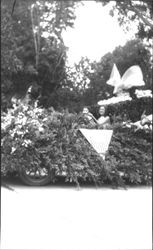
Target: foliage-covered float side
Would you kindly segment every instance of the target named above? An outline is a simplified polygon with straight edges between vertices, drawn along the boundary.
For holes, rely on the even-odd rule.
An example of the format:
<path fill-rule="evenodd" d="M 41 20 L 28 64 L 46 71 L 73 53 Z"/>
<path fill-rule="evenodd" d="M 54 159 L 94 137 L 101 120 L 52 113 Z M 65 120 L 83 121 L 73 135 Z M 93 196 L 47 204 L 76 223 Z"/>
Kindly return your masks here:
<path fill-rule="evenodd" d="M 32 164 L 36 171 L 44 166 L 54 172 L 55 176 L 51 181 L 56 181 L 56 176 L 65 174 L 65 181 L 75 182 L 78 186 L 81 181 L 86 181 L 91 180 L 98 184 L 107 183 L 118 186 L 123 186 L 127 183 L 142 184 L 150 185 L 152 181 L 152 171 L 151 166 L 152 160 L 151 149 L 152 145 L 151 136 L 151 132 L 139 131 L 137 133 L 130 129 L 114 125 L 114 131 L 111 143 L 105 161 L 98 155 L 92 147 L 80 133 L 79 128 L 83 126 L 88 128 L 87 122 L 83 119 L 81 115 L 73 114 L 66 112 L 60 113 L 50 109 L 44 109 L 27 105 L 22 104 L 16 105 L 6 113 L 2 113 L 2 165 L 1 172 L 3 176 L 15 171 L 20 172 L 23 168 L 30 169 Z"/>
<path fill-rule="evenodd" d="M 74 114 L 66 113 L 60 113 L 52 111 L 52 109 L 47 110 L 39 108 L 35 108 L 28 106 L 21 105 L 7 112 L 7 115 L 3 115 L 2 124 L 2 169 L 1 167 L 2 176 L 14 171 L 19 171 L 23 168 L 31 168 L 31 162 L 35 166 L 36 170 L 41 167 L 41 161 L 45 167 L 55 171 L 55 175 L 59 175 L 64 173 L 66 181 L 73 181 L 79 185 L 79 179 L 86 180 L 92 180 L 98 183 L 99 179 L 99 174 L 105 173 L 105 166 L 102 159 L 100 157 L 92 148 L 81 135 L 81 134 L 78 130 L 78 123 L 81 118 Z"/>
<path fill-rule="evenodd" d="M 152 181 L 152 131 L 148 130 L 149 131 L 143 130 L 136 130 L 132 128 L 117 126 L 114 128 L 114 132 L 109 148 L 107 156 L 107 164 L 114 165 L 114 168 L 120 173 L 123 178 L 125 183 L 128 184 L 132 183 L 135 184 L 140 184 L 151 185 Z"/>

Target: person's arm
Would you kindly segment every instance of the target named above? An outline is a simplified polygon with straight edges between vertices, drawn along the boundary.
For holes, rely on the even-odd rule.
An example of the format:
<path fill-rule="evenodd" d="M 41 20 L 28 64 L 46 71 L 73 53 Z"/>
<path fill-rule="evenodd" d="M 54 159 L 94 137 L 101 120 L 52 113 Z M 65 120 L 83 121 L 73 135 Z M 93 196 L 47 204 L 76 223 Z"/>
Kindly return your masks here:
<path fill-rule="evenodd" d="M 99 119 L 102 117 L 100 117 L 97 121 L 99 125 L 103 125 L 107 123 L 110 123 L 110 119 L 108 115 L 107 117 L 103 117 L 103 119 Z"/>
<path fill-rule="evenodd" d="M 92 113 L 88 113 L 88 118 L 89 116 L 90 120 L 92 120 L 97 124 L 98 123 L 97 120 Z"/>
<path fill-rule="evenodd" d="M 104 118 L 100 120 L 99 118 L 98 121 L 98 128 L 101 129 L 106 129 L 107 125 L 111 124 L 110 123 L 110 119 L 108 115 L 107 117 L 102 117 Z"/>
<path fill-rule="evenodd" d="M 97 125 L 98 123 L 98 122 L 96 118 L 95 118 L 93 114 L 90 113 L 92 118 L 95 122 Z"/>

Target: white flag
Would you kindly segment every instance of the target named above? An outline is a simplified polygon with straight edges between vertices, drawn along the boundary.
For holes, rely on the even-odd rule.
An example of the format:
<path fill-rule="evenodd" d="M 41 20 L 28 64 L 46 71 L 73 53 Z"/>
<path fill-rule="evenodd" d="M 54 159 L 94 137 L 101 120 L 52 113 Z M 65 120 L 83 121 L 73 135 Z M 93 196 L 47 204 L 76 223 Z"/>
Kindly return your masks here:
<path fill-rule="evenodd" d="M 89 129 L 80 129 L 81 132 L 88 141 L 96 151 L 98 153 L 105 159 L 105 155 L 110 143 L 113 132 L 113 130 L 105 130 Z"/>
<path fill-rule="evenodd" d="M 121 77 L 116 65 L 115 63 L 113 66 L 109 80 L 107 82 L 108 86 L 109 85 L 115 86 L 114 87 L 120 83 L 121 79 Z"/>

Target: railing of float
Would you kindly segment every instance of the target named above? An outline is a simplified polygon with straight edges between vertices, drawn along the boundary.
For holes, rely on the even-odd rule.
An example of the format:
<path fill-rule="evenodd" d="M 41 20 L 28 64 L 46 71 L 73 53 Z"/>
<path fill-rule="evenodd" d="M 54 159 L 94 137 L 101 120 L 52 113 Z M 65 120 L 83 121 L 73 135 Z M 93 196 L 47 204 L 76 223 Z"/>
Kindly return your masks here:
<path fill-rule="evenodd" d="M 97 129 L 87 129 L 83 128 L 78 130 L 80 130 L 80 131 L 87 140 L 100 156 L 105 160 L 105 155 L 107 151 L 113 134 L 113 130 L 109 130 L 101 129 L 103 130 Z"/>

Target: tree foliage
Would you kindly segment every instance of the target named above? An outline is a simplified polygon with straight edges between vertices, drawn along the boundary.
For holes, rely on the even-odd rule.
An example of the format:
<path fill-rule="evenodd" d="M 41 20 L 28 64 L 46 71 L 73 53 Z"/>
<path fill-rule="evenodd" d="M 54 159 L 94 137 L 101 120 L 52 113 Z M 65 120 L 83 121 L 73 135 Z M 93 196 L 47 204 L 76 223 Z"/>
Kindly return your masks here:
<path fill-rule="evenodd" d="M 130 41 L 123 47 L 119 46 L 112 53 L 108 53 L 102 58 L 100 62 L 92 62 L 87 58 L 82 58 L 79 63 L 75 65 L 73 69 L 66 66 L 66 56 L 67 49 L 62 38 L 62 32 L 68 27 L 72 27 L 75 19 L 75 7 L 82 2 L 78 1 L 56 1 L 42 0 L 36 1 L 32 0 L 26 1 L 2 0 L 2 18 L 1 26 L 2 34 L 1 38 L 2 44 L 2 51 L 1 55 L 2 65 L 1 69 L 2 83 L 2 108 L 9 107 L 11 103 L 10 98 L 15 95 L 20 97 L 24 96 L 29 86 L 33 86 L 34 96 L 39 97 L 40 105 L 46 107 L 53 106 L 60 109 L 62 107 L 77 111 L 81 109 L 83 105 L 89 105 L 94 104 L 101 99 L 106 99 L 112 95 L 112 87 L 106 84 L 110 74 L 113 64 L 116 63 L 122 76 L 127 68 L 135 64 L 139 65 L 143 71 L 146 88 L 151 88 L 151 81 L 152 77 L 151 66 L 151 57 L 150 53 L 140 40 Z M 131 15 L 123 5 L 122 1 L 114 1 L 115 6 L 120 10 L 120 18 L 124 17 L 122 22 L 126 21 L 126 16 L 132 19 Z M 152 15 L 152 11 L 150 3 L 145 1 L 144 4 L 136 3 L 147 9 L 147 15 Z M 133 7 L 137 5 L 132 1 L 124 1 L 126 5 L 131 3 Z M 105 5 L 111 1 L 101 1 Z M 141 21 L 138 23 L 144 25 Z"/>
<path fill-rule="evenodd" d="M 88 84 L 84 90 L 81 96 L 83 102 L 84 100 L 84 105 L 93 105 L 100 100 L 105 99 L 112 97 L 113 93 L 113 87 L 107 84 L 106 83 L 110 76 L 114 62 L 117 66 L 121 75 L 122 76 L 129 67 L 133 65 L 139 65 L 143 73 L 145 84 L 145 89 L 152 89 L 152 77 L 151 56 L 150 51 L 146 48 L 144 44 L 139 39 L 135 39 L 127 42 L 124 46 L 120 46 L 116 47 L 114 51 L 111 54 L 110 52 L 104 55 L 99 62 L 90 62 L 86 59 L 81 59 L 83 60 L 79 64 L 85 68 L 81 71 L 85 75 L 83 79 L 88 79 Z M 75 86 L 80 84 L 76 77 Z M 86 64 L 83 62 L 86 61 Z"/>
<path fill-rule="evenodd" d="M 59 107 L 68 108 L 71 112 L 75 111 L 76 112 L 80 111 L 84 106 L 88 106 L 95 105 L 99 100 L 111 98 L 113 94 L 113 87 L 107 84 L 106 83 L 110 76 L 112 68 L 115 62 L 117 66 L 121 75 L 122 76 L 129 67 L 133 65 L 139 65 L 143 73 L 145 84 L 144 89 L 152 89 L 152 77 L 151 56 L 150 52 L 141 41 L 140 39 L 136 39 L 127 42 L 124 46 L 118 46 L 112 53 L 108 53 L 103 56 L 99 62 L 93 62 L 86 58 L 82 58 L 78 64 L 75 64 L 73 68 L 67 68 L 66 75 L 67 73 L 67 78 L 63 86 L 51 95 L 48 99 L 47 105 L 55 108 Z"/>
<path fill-rule="evenodd" d="M 60 86 L 64 84 L 65 76 L 65 69 L 66 51 L 67 49 L 64 44 L 62 37 L 62 33 L 68 26 L 72 28 L 75 17 L 75 6 L 79 3 L 71 1 L 16 1 L 12 14 L 13 0 L 9 1 L 2 0 L 2 7 L 2 62 L 3 66 L 2 71 L 2 89 L 3 95 L 6 100 L 10 97 L 15 94 L 23 96 L 30 85 L 36 85 L 42 98 L 42 103 L 46 103 L 44 97 L 47 99 L 49 94 L 51 93 Z M 7 87 L 8 84 L 11 88 Z"/>
<path fill-rule="evenodd" d="M 122 25 L 127 24 L 127 25 L 134 21 L 137 23 L 138 23 L 138 34 L 139 38 L 144 38 L 151 39 L 153 36 L 153 20 L 152 22 L 153 14 L 153 7 L 152 0 L 139 0 L 141 1 L 129 0 L 124 1 L 122 0 L 120 1 L 114 0 L 113 3 L 110 13 L 113 16 L 116 12 L 118 15 L 118 19 L 120 24 Z M 108 4 L 113 1 L 107 0 L 98 0 L 98 2 L 102 2 L 102 3 L 104 6 Z"/>

